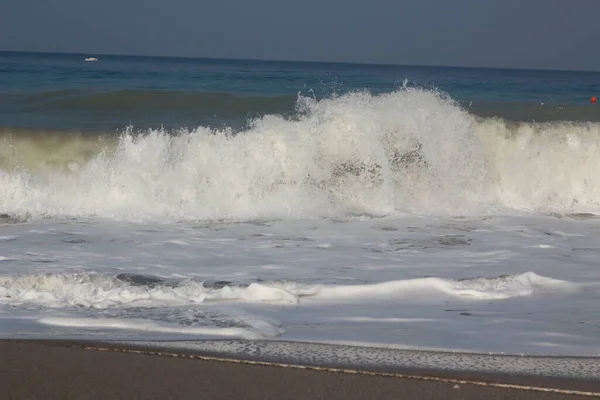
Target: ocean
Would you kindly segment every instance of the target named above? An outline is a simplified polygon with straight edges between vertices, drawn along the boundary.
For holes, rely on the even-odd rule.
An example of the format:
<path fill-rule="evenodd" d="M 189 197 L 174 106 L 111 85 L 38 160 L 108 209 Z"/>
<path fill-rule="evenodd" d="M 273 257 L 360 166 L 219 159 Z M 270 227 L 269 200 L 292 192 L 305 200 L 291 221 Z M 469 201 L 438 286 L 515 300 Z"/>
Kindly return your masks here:
<path fill-rule="evenodd" d="M 578 356 L 600 356 L 600 239 L 600 106 L 589 101 L 600 92 L 600 73 L 403 66 L 0 52 L 0 337 L 167 342 L 240 351 L 241 343 L 285 344 L 288 353 L 295 343 L 346 346 L 350 348 L 413 349 L 476 353 Z"/>

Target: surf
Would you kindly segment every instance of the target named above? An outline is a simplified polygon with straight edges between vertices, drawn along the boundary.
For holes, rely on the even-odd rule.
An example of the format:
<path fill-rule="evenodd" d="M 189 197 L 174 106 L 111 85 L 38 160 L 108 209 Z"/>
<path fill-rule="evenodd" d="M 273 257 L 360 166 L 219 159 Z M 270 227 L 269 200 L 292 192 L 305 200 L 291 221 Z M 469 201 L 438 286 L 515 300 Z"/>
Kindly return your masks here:
<path fill-rule="evenodd" d="M 496 118 L 480 118 L 470 113 L 447 95 L 436 91 L 404 87 L 394 92 L 376 95 L 361 91 L 320 99 L 298 96 L 294 115 L 269 114 L 249 120 L 244 129 L 201 127 L 177 130 L 151 129 L 140 131 L 130 127 L 107 141 L 92 135 L 81 135 L 65 140 L 57 147 L 42 145 L 49 136 L 3 135 L 4 146 L 0 156 L 0 186 L 0 213 L 25 218 L 87 217 L 131 221 L 170 221 L 332 218 L 359 216 L 401 216 L 407 213 L 434 215 L 476 215 L 526 213 L 600 213 L 600 195 L 598 155 L 600 124 L 559 122 L 539 123 L 514 123 Z"/>

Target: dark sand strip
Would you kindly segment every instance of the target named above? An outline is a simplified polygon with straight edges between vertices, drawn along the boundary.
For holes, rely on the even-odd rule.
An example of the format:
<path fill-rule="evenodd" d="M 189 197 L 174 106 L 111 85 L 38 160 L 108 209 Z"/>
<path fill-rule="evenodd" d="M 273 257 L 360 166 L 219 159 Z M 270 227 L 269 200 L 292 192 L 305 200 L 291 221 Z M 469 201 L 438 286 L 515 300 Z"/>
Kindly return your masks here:
<path fill-rule="evenodd" d="M 410 379 L 386 376 L 255 365 L 243 363 L 210 361 L 193 358 L 155 355 L 112 348 L 104 351 L 95 350 L 69 344 L 62 345 L 40 342 L 0 341 L 0 398 L 5 399 L 237 399 L 308 399 L 357 400 L 398 398 L 403 399 L 556 399 L 589 398 L 591 393 L 570 394 L 562 392 L 545 391 L 439 380 Z"/>

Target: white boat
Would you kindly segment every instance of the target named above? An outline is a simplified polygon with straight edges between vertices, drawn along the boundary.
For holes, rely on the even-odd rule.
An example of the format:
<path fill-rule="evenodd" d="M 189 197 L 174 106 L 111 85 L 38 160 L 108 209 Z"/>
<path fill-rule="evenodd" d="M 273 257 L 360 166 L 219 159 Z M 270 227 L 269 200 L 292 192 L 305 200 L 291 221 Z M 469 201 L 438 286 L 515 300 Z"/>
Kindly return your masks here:
<path fill-rule="evenodd" d="M 93 57 L 88 57 L 90 58 L 85 58 L 84 62 L 85 61 L 89 62 L 92 61 L 98 61 L 98 59 Z"/>

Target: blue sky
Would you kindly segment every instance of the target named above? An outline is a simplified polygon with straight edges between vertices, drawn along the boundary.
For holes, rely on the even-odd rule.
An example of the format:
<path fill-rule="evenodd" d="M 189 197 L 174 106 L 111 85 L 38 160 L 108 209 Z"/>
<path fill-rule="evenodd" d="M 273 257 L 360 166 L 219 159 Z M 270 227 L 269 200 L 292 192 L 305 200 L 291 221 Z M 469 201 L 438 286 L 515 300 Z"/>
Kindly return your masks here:
<path fill-rule="evenodd" d="M 79 52 L 89 54 L 120 54 L 352 62 L 404 64 L 600 70 L 600 1 L 596 0 L 402 0 L 314 0 L 294 1 L 272 0 L 102 0 L 67 0 L 53 1 L 31 0 L 4 0 L 0 17 L 0 50 L 63 52 Z"/>

